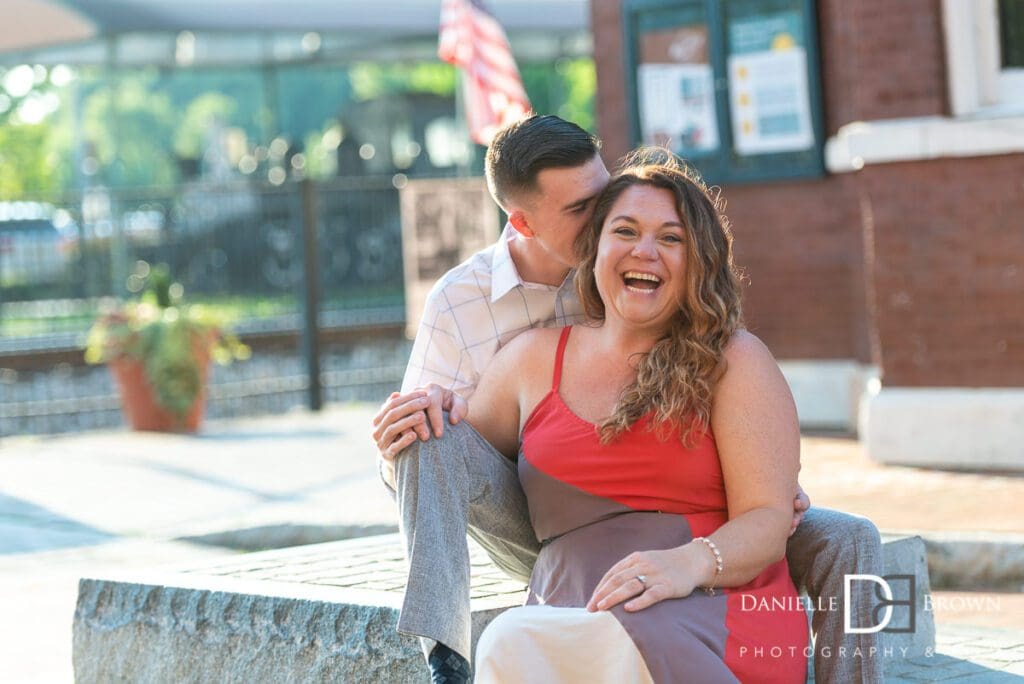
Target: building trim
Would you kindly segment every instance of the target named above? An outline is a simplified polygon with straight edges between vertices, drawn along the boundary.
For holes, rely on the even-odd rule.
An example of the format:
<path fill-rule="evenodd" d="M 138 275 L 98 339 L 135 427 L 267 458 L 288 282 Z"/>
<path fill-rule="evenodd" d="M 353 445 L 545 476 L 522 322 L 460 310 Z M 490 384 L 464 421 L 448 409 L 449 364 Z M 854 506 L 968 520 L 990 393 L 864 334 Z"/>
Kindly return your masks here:
<path fill-rule="evenodd" d="M 826 141 L 825 152 L 826 167 L 830 173 L 844 173 L 858 170 L 867 165 L 957 157 L 972 157 L 1024 153 L 1024 116 L 997 118 L 954 119 L 938 116 L 849 123 Z"/>
<path fill-rule="evenodd" d="M 801 428 L 815 430 L 822 429 L 855 432 L 859 422 L 858 413 L 863 395 L 871 385 L 873 379 L 877 384 L 878 368 L 863 364 L 851 359 L 834 359 L 830 360 L 780 360 L 779 365 L 794 397 Z"/>
<path fill-rule="evenodd" d="M 881 463 L 966 470 L 1024 471 L 1024 388 L 904 388 L 896 387 L 866 393 L 861 411 L 860 434 L 869 457 Z"/>

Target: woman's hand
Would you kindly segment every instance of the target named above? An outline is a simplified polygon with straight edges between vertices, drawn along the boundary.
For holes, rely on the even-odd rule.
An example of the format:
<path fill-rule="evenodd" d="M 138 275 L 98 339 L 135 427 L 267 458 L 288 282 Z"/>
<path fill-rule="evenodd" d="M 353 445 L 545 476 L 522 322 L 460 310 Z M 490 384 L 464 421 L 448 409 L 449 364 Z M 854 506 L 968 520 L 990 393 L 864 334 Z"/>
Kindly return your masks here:
<path fill-rule="evenodd" d="M 628 601 L 623 608 L 630 612 L 639 611 L 665 599 L 687 597 L 707 577 L 714 573 L 714 560 L 703 544 L 695 545 L 691 543 L 674 549 L 634 552 L 612 566 L 598 584 L 587 606 L 588 611 L 606 610 L 624 601 Z"/>

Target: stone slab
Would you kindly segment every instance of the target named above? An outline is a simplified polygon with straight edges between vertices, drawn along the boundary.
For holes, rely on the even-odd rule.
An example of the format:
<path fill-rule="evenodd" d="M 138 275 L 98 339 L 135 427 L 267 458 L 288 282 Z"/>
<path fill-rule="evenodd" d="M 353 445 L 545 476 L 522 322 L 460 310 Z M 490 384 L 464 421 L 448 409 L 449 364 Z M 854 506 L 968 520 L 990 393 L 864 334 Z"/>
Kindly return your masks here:
<path fill-rule="evenodd" d="M 948 533 L 929 533 L 924 536 L 932 585 L 938 588 L 969 590 L 986 590 L 1016 592 L 1024 592 L 1024 535 L 1014 534 L 988 534 L 982 533 L 960 534 Z"/>
<path fill-rule="evenodd" d="M 221 562 L 161 575 L 154 573 L 81 579 L 74 621 L 73 656 L 76 682 L 135 682 L 228 681 L 289 682 L 424 682 L 427 669 L 417 640 L 400 636 L 396 631 L 405 580 L 405 564 L 396 534 L 230 557 Z M 473 644 L 489 622 L 506 608 L 523 603 L 525 589 L 492 566 L 482 549 L 471 543 Z"/>
<path fill-rule="evenodd" d="M 399 539 L 395 534 L 235 556 L 170 573 L 133 574 L 81 579 L 75 616 L 73 649 L 76 682 L 259 681 L 354 681 L 399 682 L 423 681 L 426 671 L 417 640 L 399 636 L 395 630 L 402 600 L 406 570 Z M 921 538 L 908 537 L 885 542 L 886 574 L 907 574 L 915 576 L 916 629 L 913 634 L 884 635 L 883 644 L 904 660 L 934 651 L 935 633 L 931 615 L 922 610 L 929 583 Z M 502 611 L 523 602 L 524 588 L 498 571 L 478 546 L 471 543 L 473 631 L 474 643 L 487 624 Z M 894 627 L 905 623 L 907 616 L 896 609 L 891 622 Z"/>
<path fill-rule="evenodd" d="M 894 606 L 888 628 L 882 632 L 881 645 L 883 649 L 888 649 L 903 658 L 912 658 L 934 651 L 936 640 L 934 616 L 930 609 L 927 598 L 931 591 L 925 543 L 920 536 L 898 538 L 883 537 L 884 572 L 896 600 L 908 599 L 911 588 L 913 592 L 913 610 L 908 606 Z M 903 576 L 909 579 L 897 579 L 896 576 Z M 906 632 L 888 631 L 906 629 Z"/>

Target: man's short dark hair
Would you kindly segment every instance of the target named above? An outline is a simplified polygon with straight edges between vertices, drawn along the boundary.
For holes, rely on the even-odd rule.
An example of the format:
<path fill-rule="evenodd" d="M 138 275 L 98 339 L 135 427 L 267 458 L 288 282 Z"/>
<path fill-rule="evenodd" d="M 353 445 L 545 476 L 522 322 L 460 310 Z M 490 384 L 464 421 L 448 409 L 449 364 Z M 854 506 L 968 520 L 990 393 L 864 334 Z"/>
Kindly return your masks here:
<path fill-rule="evenodd" d="M 573 123 L 551 115 L 536 115 L 508 125 L 497 132 L 487 151 L 485 161 L 485 171 L 489 189 L 496 201 L 504 207 L 509 198 L 525 192 L 531 192 L 537 190 L 537 176 L 543 170 L 553 168 L 570 168 L 585 165 L 597 155 L 600 144 L 597 138 Z"/>

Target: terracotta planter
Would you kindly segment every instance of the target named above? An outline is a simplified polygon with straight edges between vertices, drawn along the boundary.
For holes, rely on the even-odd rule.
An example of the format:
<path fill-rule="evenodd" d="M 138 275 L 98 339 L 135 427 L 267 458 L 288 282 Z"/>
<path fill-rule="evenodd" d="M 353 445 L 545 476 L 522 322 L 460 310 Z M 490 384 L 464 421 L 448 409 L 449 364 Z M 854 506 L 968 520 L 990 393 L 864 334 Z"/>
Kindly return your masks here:
<path fill-rule="evenodd" d="M 118 386 L 122 403 L 122 412 L 131 429 L 140 431 L 181 432 L 197 432 L 205 407 L 206 382 L 210 357 L 203 355 L 199 360 L 201 384 L 200 392 L 188 412 L 180 418 L 158 404 L 140 361 L 128 358 L 120 358 L 112 361 L 108 364 Z"/>

